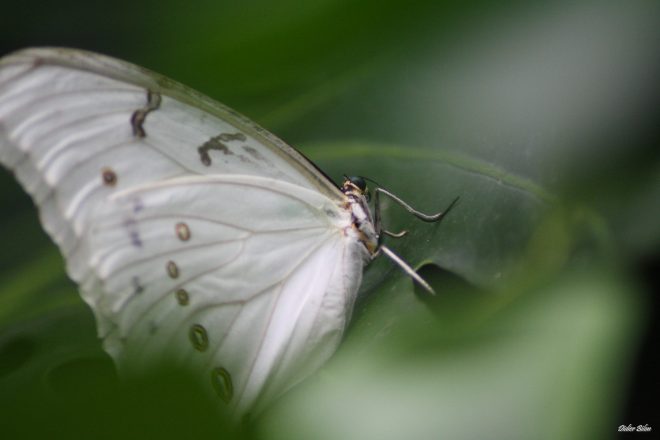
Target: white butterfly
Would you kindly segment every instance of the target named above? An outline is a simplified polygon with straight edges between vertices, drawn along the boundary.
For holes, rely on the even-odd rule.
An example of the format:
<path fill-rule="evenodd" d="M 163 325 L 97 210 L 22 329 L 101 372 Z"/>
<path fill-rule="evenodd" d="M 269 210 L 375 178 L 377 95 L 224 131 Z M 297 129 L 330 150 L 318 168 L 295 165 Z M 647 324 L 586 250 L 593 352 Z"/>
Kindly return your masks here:
<path fill-rule="evenodd" d="M 239 114 L 171 80 L 127 63 L 92 53 L 68 49 L 30 49 L 11 54 L 0 61 L 0 161 L 11 170 L 39 207 L 42 224 L 64 254 L 69 276 L 79 284 L 82 296 L 96 315 L 99 337 L 120 368 L 145 368 L 163 359 L 203 371 L 209 387 L 238 414 L 265 404 L 319 367 L 336 349 L 351 312 L 361 280 L 363 266 L 383 251 L 430 291 L 430 287 L 383 244 L 377 195 L 382 191 L 424 221 L 437 221 L 444 215 L 424 216 L 381 188 L 375 188 L 375 217 L 369 213 L 367 186 L 362 178 L 347 178 L 340 189 L 301 154 Z"/>

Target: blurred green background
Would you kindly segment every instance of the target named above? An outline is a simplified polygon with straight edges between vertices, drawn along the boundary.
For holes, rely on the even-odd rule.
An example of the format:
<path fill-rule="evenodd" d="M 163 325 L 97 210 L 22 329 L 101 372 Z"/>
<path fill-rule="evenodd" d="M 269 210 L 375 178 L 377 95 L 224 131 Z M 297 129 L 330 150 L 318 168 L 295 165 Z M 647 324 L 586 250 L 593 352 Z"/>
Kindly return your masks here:
<path fill-rule="evenodd" d="M 1 437 L 124 438 L 202 436 L 272 439 L 529 438 L 614 438 L 620 425 L 652 425 L 658 411 L 657 295 L 660 248 L 660 155 L 657 133 L 660 62 L 660 4 L 656 1 L 600 2 L 316 1 L 243 1 L 41 2 L 26 0 L 5 6 L 0 21 L 0 55 L 25 46 L 68 46 L 97 51 L 139 64 L 187 84 L 241 112 L 301 150 L 338 182 L 343 174 L 369 176 L 425 212 L 441 210 L 457 195 L 461 201 L 440 225 L 422 224 L 392 204 L 385 204 L 384 219 L 389 230 L 409 229 L 410 235 L 389 244 L 429 280 L 440 295 L 429 299 L 383 257 L 369 266 L 345 342 L 328 365 L 261 416 L 236 427 L 226 423 L 181 377 L 165 370 L 124 391 L 116 382 L 110 361 L 96 339 L 93 318 L 65 274 L 59 253 L 39 226 L 37 212 L 8 172 L 0 170 L 0 227 L 5 231 L 0 266 L 0 430 Z"/>

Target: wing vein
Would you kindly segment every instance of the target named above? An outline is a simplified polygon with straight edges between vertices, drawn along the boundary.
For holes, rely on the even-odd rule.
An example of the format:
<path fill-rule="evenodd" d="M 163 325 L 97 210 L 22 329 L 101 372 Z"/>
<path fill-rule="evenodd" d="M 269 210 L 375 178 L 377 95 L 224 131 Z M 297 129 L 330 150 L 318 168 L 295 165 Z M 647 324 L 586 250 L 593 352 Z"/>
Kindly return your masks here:
<path fill-rule="evenodd" d="M 107 274 L 107 278 L 115 277 L 120 273 L 138 264 L 156 260 L 174 254 L 184 251 L 189 251 L 195 249 L 202 249 L 219 245 L 244 241 L 249 238 L 249 236 L 235 239 L 224 240 L 220 240 L 212 242 L 195 244 L 162 252 L 128 262 L 125 264 L 116 268 L 111 272 Z M 107 255 L 99 260 L 101 264 L 107 257 Z M 103 283 L 107 280 L 103 278 L 100 278 Z M 118 245 L 115 249 L 119 247 L 124 247 Z"/>
<path fill-rule="evenodd" d="M 151 191 L 159 187 L 175 185 L 179 187 L 186 185 L 224 185 L 245 186 L 275 193 L 290 199 L 300 202 L 318 212 L 319 208 L 311 203 L 306 199 L 302 197 L 272 186 L 264 186 L 264 184 L 259 184 L 242 181 L 239 183 L 233 180 L 218 180 L 208 179 L 209 175 L 204 178 L 192 180 L 194 178 L 184 177 L 179 180 L 170 179 L 134 188 L 131 188 L 114 194 L 113 197 L 125 197 L 128 195 L 132 195 Z M 234 177 L 242 176 L 237 174 Z"/>
<path fill-rule="evenodd" d="M 64 97 L 68 98 L 77 95 L 84 95 L 85 98 L 89 98 L 89 93 L 100 91 L 104 93 L 114 93 L 118 92 L 136 94 L 144 90 L 137 88 L 122 88 L 118 87 L 112 88 L 106 88 L 82 89 L 76 89 L 54 92 L 56 93 L 36 94 L 36 98 L 23 102 L 13 109 L 12 113 L 17 113 L 24 110 L 29 106 L 41 107 L 48 103 L 48 101 Z M 7 102 L 26 92 L 25 90 L 21 90 L 13 95 L 7 95 L 3 96 L 3 100 Z M 32 89 L 46 86 L 41 84 L 38 86 L 32 86 L 29 91 L 33 92 Z"/>
<path fill-rule="evenodd" d="M 252 358 L 248 371 L 247 378 L 243 383 L 241 390 L 236 396 L 237 401 L 239 402 L 243 395 L 253 373 L 256 362 L 262 350 L 266 334 L 270 328 L 275 311 L 279 302 L 286 283 L 291 279 L 291 275 L 300 269 L 303 262 L 308 260 L 313 255 L 319 251 L 333 236 L 329 235 L 312 249 L 311 251 L 305 254 L 304 258 L 298 260 L 297 264 L 279 281 L 280 288 L 275 299 L 275 304 L 271 308 L 268 317 L 267 324 L 264 326 L 258 347 L 255 354 Z M 214 354 L 218 351 L 215 349 Z"/>
<path fill-rule="evenodd" d="M 328 228 L 324 225 L 305 226 L 279 229 L 267 229 L 255 230 L 243 226 L 212 218 L 198 215 L 173 213 L 162 213 L 164 214 L 151 215 L 140 217 L 139 221 L 141 224 L 153 221 L 169 219 L 180 220 L 196 220 L 218 225 L 226 226 L 238 230 L 255 234 L 262 234 L 311 230 Z M 104 224 L 105 227 L 111 228 L 123 225 L 123 222 L 116 222 Z"/>
<path fill-rule="evenodd" d="M 328 236 L 321 241 L 313 249 L 298 260 L 291 270 L 280 279 L 253 293 L 249 297 L 239 300 L 222 302 L 208 306 L 199 306 L 189 313 L 186 320 L 185 318 L 172 333 L 172 335 L 178 335 L 182 327 L 193 321 L 201 313 L 217 308 L 235 305 L 244 305 L 265 294 L 269 293 L 277 285 L 282 285 L 284 280 L 297 270 L 306 259 L 320 248 L 332 237 Z M 218 352 L 221 350 L 225 340 L 228 337 L 232 330 L 234 322 L 238 319 L 238 315 L 244 311 L 242 307 L 232 321 L 227 330 L 213 350 L 213 352 L 209 353 L 210 359 L 207 363 L 207 367 L 213 363 Z M 169 291 L 164 294 L 161 294 L 159 299 L 152 304 L 151 307 L 141 314 L 139 319 L 134 322 L 139 322 L 149 313 L 158 306 L 161 301 L 168 296 Z M 218 266 L 211 269 L 194 278 L 206 275 L 218 269 Z M 177 285 L 176 290 L 192 280 L 187 280 Z M 130 333 L 132 327 L 126 331 Z"/>
<path fill-rule="evenodd" d="M 16 81 L 21 77 L 30 73 L 34 71 L 35 67 L 34 65 L 30 66 L 31 65 L 23 65 L 21 66 L 25 68 L 11 77 L 5 79 L 4 81 L 0 81 L 0 89 L 8 85 L 12 86 L 11 85 L 12 82 Z M 0 64 L 0 69 L 2 66 L 2 64 Z M 14 64 L 17 65 L 19 64 Z M 13 95 L 8 95 L 11 96 Z"/>

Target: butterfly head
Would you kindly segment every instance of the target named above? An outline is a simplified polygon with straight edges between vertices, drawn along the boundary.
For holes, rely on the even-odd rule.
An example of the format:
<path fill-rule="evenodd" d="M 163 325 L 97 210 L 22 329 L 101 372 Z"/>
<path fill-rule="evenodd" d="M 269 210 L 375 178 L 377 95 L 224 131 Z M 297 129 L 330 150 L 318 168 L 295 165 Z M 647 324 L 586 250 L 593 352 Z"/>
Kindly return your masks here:
<path fill-rule="evenodd" d="M 341 190 L 344 194 L 351 195 L 364 196 L 367 201 L 371 200 L 370 199 L 370 192 L 366 182 L 365 178 L 358 176 L 344 176 L 344 181 L 342 185 Z"/>

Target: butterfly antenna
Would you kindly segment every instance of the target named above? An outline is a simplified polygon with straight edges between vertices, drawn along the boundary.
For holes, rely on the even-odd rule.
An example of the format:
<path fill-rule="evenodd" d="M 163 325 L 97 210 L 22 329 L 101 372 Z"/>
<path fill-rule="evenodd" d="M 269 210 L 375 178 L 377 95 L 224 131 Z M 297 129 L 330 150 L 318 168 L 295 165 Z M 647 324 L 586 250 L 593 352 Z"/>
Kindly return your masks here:
<path fill-rule="evenodd" d="M 416 210 L 409 205 L 397 196 L 381 187 L 375 189 L 376 192 L 381 192 L 389 197 L 409 212 L 421 220 L 428 222 L 436 222 L 441 220 L 453 207 L 458 201 L 460 197 L 456 197 L 445 210 L 438 213 L 429 215 Z"/>
<path fill-rule="evenodd" d="M 379 249 L 381 251 L 386 255 L 394 262 L 415 281 L 427 291 L 432 295 L 436 295 L 434 289 L 422 278 L 403 260 L 391 250 L 387 246 L 381 245 Z"/>
<path fill-rule="evenodd" d="M 370 178 L 362 176 L 363 179 L 368 181 L 376 185 L 376 188 L 382 188 L 382 186 L 376 181 Z"/>

